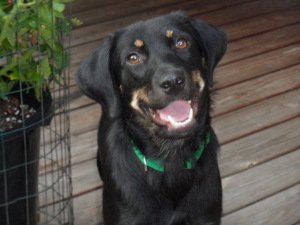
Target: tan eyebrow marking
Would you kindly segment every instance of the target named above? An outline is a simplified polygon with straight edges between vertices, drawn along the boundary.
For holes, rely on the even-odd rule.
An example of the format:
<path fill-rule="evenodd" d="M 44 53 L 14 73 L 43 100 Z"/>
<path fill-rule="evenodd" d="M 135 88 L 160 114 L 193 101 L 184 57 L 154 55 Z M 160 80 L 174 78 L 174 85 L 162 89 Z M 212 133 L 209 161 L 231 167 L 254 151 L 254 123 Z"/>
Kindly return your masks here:
<path fill-rule="evenodd" d="M 167 30 L 166 33 L 166 37 L 168 38 L 172 38 L 174 33 L 174 31 L 172 30 Z"/>
<path fill-rule="evenodd" d="M 139 48 L 141 48 L 144 44 L 144 42 L 142 40 L 138 39 L 136 41 L 135 39 L 134 45 Z"/>

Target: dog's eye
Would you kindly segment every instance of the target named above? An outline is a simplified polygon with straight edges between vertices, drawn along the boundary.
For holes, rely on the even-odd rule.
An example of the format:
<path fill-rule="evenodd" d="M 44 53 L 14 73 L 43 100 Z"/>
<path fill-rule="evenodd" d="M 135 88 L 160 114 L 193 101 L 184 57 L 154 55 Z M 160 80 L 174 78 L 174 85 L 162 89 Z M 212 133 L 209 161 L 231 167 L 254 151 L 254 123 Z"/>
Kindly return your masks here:
<path fill-rule="evenodd" d="M 135 65 L 140 63 L 141 61 L 141 57 L 136 53 L 132 53 L 128 55 L 127 58 L 128 62 L 131 64 Z"/>
<path fill-rule="evenodd" d="M 175 47 L 179 49 L 184 49 L 188 47 L 188 41 L 187 40 L 183 38 L 179 38 L 179 40 L 178 38 L 175 44 Z"/>

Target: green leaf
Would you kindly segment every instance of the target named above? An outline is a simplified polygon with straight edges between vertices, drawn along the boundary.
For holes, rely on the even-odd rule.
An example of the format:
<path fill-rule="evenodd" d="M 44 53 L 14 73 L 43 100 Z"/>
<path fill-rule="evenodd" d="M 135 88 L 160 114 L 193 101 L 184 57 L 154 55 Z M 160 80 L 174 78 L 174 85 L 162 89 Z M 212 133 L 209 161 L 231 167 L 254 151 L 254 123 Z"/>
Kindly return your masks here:
<path fill-rule="evenodd" d="M 40 81 L 37 81 L 35 84 L 34 89 L 35 95 L 38 101 L 39 100 L 40 102 L 41 98 L 41 94 L 42 86 Z"/>
<path fill-rule="evenodd" d="M 35 20 L 30 20 L 29 22 L 28 20 L 28 25 L 33 29 L 37 29 L 38 25 L 37 27 L 37 21 Z"/>
<path fill-rule="evenodd" d="M 16 67 L 17 69 L 17 65 L 18 65 L 15 61 L 11 61 L 13 62 L 6 64 L 2 69 L 1 67 L 0 73 L 1 75 L 0 76 L 3 75 L 7 77 L 10 77 L 11 70 L 12 72 Z"/>
<path fill-rule="evenodd" d="M 13 81 L 24 80 L 25 80 L 25 77 L 21 75 L 23 74 L 21 72 L 20 74 L 17 70 L 13 70 L 13 71 L 9 73 L 9 79 Z"/>
<path fill-rule="evenodd" d="M 77 26 L 84 24 L 81 22 L 83 21 L 81 21 L 77 18 L 72 18 L 71 21 L 72 25 Z"/>
<path fill-rule="evenodd" d="M 55 39 L 55 35 L 53 35 L 51 28 L 52 27 L 48 27 L 45 25 L 41 25 L 40 34 L 40 44 L 42 43 L 46 43 L 51 49 L 52 47 Z"/>
<path fill-rule="evenodd" d="M 24 53 L 24 54 L 19 57 L 19 63 L 23 65 L 27 65 L 30 64 L 33 59 L 34 49 L 29 49 L 29 50 Z"/>
<path fill-rule="evenodd" d="M 63 44 L 61 43 L 62 35 L 69 34 L 73 25 L 77 26 L 82 23 L 76 18 L 72 19 L 63 15 L 67 6 L 66 4 L 74 0 L 15 0 L 13 5 L 7 5 L 7 0 L 0 0 L 0 54 L 5 55 L 7 59 L 5 64 L 0 69 L 0 99 L 5 90 L 10 90 L 11 85 L 19 81 L 35 87 L 36 96 L 39 97 L 42 89 L 50 82 L 60 83 L 60 75 L 69 64 L 69 53 L 65 51 Z M 14 54 L 15 50 L 20 50 L 18 54 Z"/>
<path fill-rule="evenodd" d="M 15 24 L 11 19 L 6 19 L 3 26 L 0 37 L 0 43 L 4 40 L 6 39 L 10 44 L 11 46 L 15 46 L 16 41 L 16 37 L 15 30 L 12 28 L 16 25 Z"/>
<path fill-rule="evenodd" d="M 42 76 L 42 77 L 47 78 L 51 75 L 51 70 L 48 58 L 44 57 L 46 58 L 41 59 L 40 64 L 40 72 Z"/>
<path fill-rule="evenodd" d="M 6 95 L 10 94 L 9 93 L 12 89 L 15 83 L 16 82 L 8 81 L 1 81 L 0 79 L 0 100 L 1 98 L 3 99 Z"/>
<path fill-rule="evenodd" d="M 53 9 L 59 12 L 63 12 L 65 8 L 65 5 L 62 3 L 57 2 L 53 2 Z"/>
<path fill-rule="evenodd" d="M 54 2 L 65 3 L 70 3 L 74 1 L 75 0 L 54 0 Z"/>
<path fill-rule="evenodd" d="M 6 15 L 4 11 L 2 9 L 4 6 L 3 7 L 1 2 L 0 5 L 0 17 L 2 21 L 2 18 Z"/>

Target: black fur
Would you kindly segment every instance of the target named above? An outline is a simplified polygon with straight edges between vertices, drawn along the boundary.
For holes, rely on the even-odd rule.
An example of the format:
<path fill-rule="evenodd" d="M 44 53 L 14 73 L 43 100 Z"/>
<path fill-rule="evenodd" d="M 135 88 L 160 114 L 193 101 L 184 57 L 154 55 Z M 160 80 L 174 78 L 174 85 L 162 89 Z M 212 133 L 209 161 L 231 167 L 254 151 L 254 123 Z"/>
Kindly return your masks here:
<path fill-rule="evenodd" d="M 103 111 L 99 129 L 98 142 L 99 146 L 98 155 L 98 161 L 99 171 L 104 182 L 103 199 L 103 212 L 105 225 L 191 225 L 220 224 L 222 209 L 222 194 L 220 177 L 217 160 L 218 141 L 210 125 L 211 95 L 211 90 L 213 83 L 213 70 L 226 51 L 227 42 L 225 34 L 218 29 L 201 21 L 191 19 L 183 14 L 177 12 L 134 24 L 108 37 L 104 42 L 81 66 L 76 77 L 78 83 L 81 88 L 88 96 L 101 103 Z M 194 102 L 197 113 L 189 126 L 173 130 L 164 125 L 157 124 L 150 115 L 155 110 L 166 107 L 169 103 L 178 100 L 190 101 L 191 98 Z M 145 171 L 144 166 L 138 159 L 132 150 L 133 144 L 137 145 L 146 157 L 152 157 L 161 159 L 165 166 L 165 172 L 159 172 L 149 168 Z M 193 158 L 193 153 L 203 141 L 209 131 L 212 135 L 212 140 L 206 147 L 203 155 L 193 169 L 185 169 L 184 162 Z M 205 84 L 204 88 L 201 92 L 199 83 L 192 79 L 192 71 L 198 71 Z M 136 65 L 128 62 L 130 53 L 137 53 L 141 60 Z M 181 38 L 187 41 L 188 46 L 182 49 L 176 48 L 175 43 Z M 141 90 L 142 94 L 137 94 L 137 102 L 133 103 L 134 95 L 137 90 Z M 142 41 L 143 45 L 138 47 L 133 44 L 137 39 Z M 172 30 L 172 37 L 165 37 L 166 30 Z M 179 82 L 173 84 L 174 79 Z"/>

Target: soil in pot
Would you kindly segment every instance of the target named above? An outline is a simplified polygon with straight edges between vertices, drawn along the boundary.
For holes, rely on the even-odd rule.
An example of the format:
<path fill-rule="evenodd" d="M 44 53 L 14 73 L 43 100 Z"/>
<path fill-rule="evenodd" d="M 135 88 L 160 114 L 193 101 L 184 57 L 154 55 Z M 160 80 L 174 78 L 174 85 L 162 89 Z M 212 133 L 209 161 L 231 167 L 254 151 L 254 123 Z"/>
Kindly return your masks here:
<path fill-rule="evenodd" d="M 36 112 L 36 110 L 32 107 L 31 107 L 27 104 L 21 104 L 18 98 L 14 96 L 10 96 L 6 99 L 0 100 L 0 132 L 4 132 L 8 130 L 12 129 L 18 125 L 22 124 L 24 120 L 28 119 L 33 116 Z"/>
<path fill-rule="evenodd" d="M 3 117 L 1 123 L 2 127 L 0 133 L 0 224 L 3 225 L 37 225 L 37 210 L 38 190 L 37 186 L 38 178 L 39 150 L 40 144 L 40 127 L 49 122 L 52 113 L 51 108 L 51 99 L 50 94 L 45 94 L 42 103 L 42 108 L 39 101 L 35 100 L 33 93 L 23 95 L 24 104 L 20 104 L 20 102 L 16 96 L 7 100 L 0 106 Z"/>

